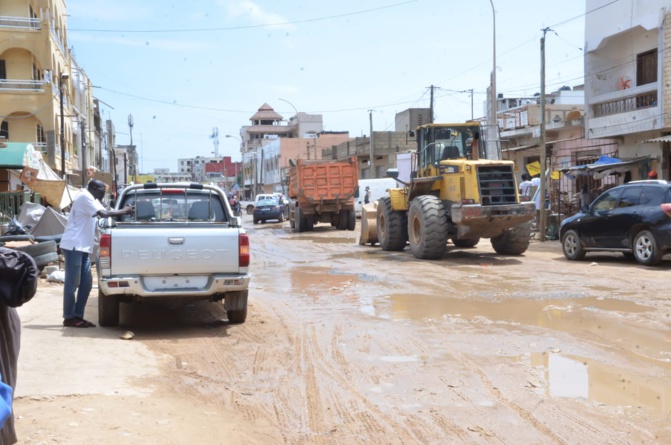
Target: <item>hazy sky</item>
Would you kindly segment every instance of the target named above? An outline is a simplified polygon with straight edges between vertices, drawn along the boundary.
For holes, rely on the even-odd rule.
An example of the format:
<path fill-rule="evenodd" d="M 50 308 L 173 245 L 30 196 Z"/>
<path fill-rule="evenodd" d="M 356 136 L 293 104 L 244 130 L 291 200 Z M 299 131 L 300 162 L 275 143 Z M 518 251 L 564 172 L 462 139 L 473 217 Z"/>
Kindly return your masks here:
<path fill-rule="evenodd" d="M 226 133 L 238 137 L 241 126 L 250 124 L 250 117 L 266 102 L 288 120 L 297 111 L 322 115 L 325 131 L 349 131 L 351 136 L 369 135 L 369 113 L 372 109 L 374 131 L 393 131 L 395 114 L 410 107 L 429 107 L 429 87 L 435 84 L 435 122 L 464 121 L 471 118 L 471 88 L 473 92 L 473 116 L 484 116 L 484 102 L 493 64 L 492 10 L 490 0 L 346 0 L 332 1 L 228 0 L 67 0 L 69 42 L 77 61 L 96 87 L 93 94 L 102 101 L 103 118 L 114 120 L 118 144 L 129 144 L 128 114 L 133 114 L 133 140 L 141 156 L 140 171 L 151 173 L 155 167 L 177 171 L 177 158 L 211 155 L 215 147 L 210 136 L 216 126 L 219 132 L 219 154 L 240 160 L 238 139 L 225 138 Z M 507 97 L 531 96 L 540 91 L 541 39 L 543 28 L 551 28 L 546 37 L 546 91 L 583 84 L 584 1 L 493 0 L 496 12 L 497 91 Z"/>

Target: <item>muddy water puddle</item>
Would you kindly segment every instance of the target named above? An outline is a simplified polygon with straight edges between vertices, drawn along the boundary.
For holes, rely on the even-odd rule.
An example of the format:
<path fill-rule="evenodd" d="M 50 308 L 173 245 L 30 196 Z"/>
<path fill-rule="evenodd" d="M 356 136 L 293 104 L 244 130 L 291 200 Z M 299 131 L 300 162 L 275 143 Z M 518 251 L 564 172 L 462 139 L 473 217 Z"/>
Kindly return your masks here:
<path fill-rule="evenodd" d="M 582 399 L 613 406 L 622 407 L 626 410 L 642 411 L 659 419 L 667 417 L 671 414 L 671 382 L 666 378 L 660 378 L 605 364 L 589 358 L 570 355 L 543 352 L 531 354 L 530 365 L 544 368 L 545 385 L 543 389 L 546 396 L 564 398 Z"/>

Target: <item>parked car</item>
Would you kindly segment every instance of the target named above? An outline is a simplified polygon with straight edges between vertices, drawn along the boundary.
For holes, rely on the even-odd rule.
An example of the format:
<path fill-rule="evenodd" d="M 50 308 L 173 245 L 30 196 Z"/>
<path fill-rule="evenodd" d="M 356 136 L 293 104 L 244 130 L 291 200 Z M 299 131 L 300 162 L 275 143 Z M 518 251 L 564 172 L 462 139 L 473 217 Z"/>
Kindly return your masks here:
<path fill-rule="evenodd" d="M 587 252 L 596 251 L 622 252 L 625 257 L 633 258 L 641 264 L 650 266 L 658 264 L 665 253 L 671 253 L 671 183 L 661 180 L 645 180 L 631 182 L 605 191 L 589 206 L 584 206 L 580 212 L 564 220 L 560 228 L 560 237 L 564 256 L 570 260 L 582 260 Z"/>
<path fill-rule="evenodd" d="M 263 197 L 257 200 L 253 212 L 253 220 L 254 224 L 261 222 L 265 222 L 269 220 L 276 220 L 280 222 L 283 222 L 285 218 L 286 206 L 279 196 L 270 195 L 267 197 Z"/>

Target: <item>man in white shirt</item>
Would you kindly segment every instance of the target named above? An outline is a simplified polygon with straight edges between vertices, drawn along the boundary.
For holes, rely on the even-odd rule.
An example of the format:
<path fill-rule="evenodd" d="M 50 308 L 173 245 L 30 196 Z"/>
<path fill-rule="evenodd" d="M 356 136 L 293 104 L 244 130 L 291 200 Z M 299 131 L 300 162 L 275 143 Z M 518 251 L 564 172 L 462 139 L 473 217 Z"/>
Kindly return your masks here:
<path fill-rule="evenodd" d="M 519 191 L 521 196 L 523 196 L 530 197 L 531 187 L 532 184 L 530 175 L 527 173 L 523 173 L 522 176 L 522 181 L 519 186 Z"/>
<path fill-rule="evenodd" d="M 67 327 L 76 327 L 83 328 L 94 327 L 96 325 L 84 319 L 84 312 L 87 301 L 92 288 L 92 279 L 90 255 L 94 246 L 95 229 L 97 221 L 96 216 L 105 218 L 130 214 L 134 212 L 134 207 L 130 206 L 118 211 L 106 210 L 102 203 L 107 187 L 103 182 L 94 179 L 89 182 L 86 190 L 82 190 L 73 202 L 64 233 L 61 239 L 60 247 L 65 259 L 65 275 L 63 305 L 63 325 Z"/>

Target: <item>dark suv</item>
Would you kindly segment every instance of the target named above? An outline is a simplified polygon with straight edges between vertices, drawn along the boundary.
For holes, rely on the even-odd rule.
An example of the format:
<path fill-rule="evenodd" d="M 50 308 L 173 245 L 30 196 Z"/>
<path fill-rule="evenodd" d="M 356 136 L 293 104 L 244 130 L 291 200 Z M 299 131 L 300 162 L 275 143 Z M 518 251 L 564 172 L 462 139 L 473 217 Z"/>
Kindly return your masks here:
<path fill-rule="evenodd" d="M 627 258 L 633 258 L 639 263 L 650 266 L 658 264 L 664 254 L 671 252 L 671 183 L 661 180 L 645 180 L 631 182 L 605 191 L 589 206 L 584 206 L 580 212 L 564 220 L 561 225 L 560 236 L 564 256 L 570 260 L 582 260 L 588 251 L 605 251 L 622 252 Z"/>

